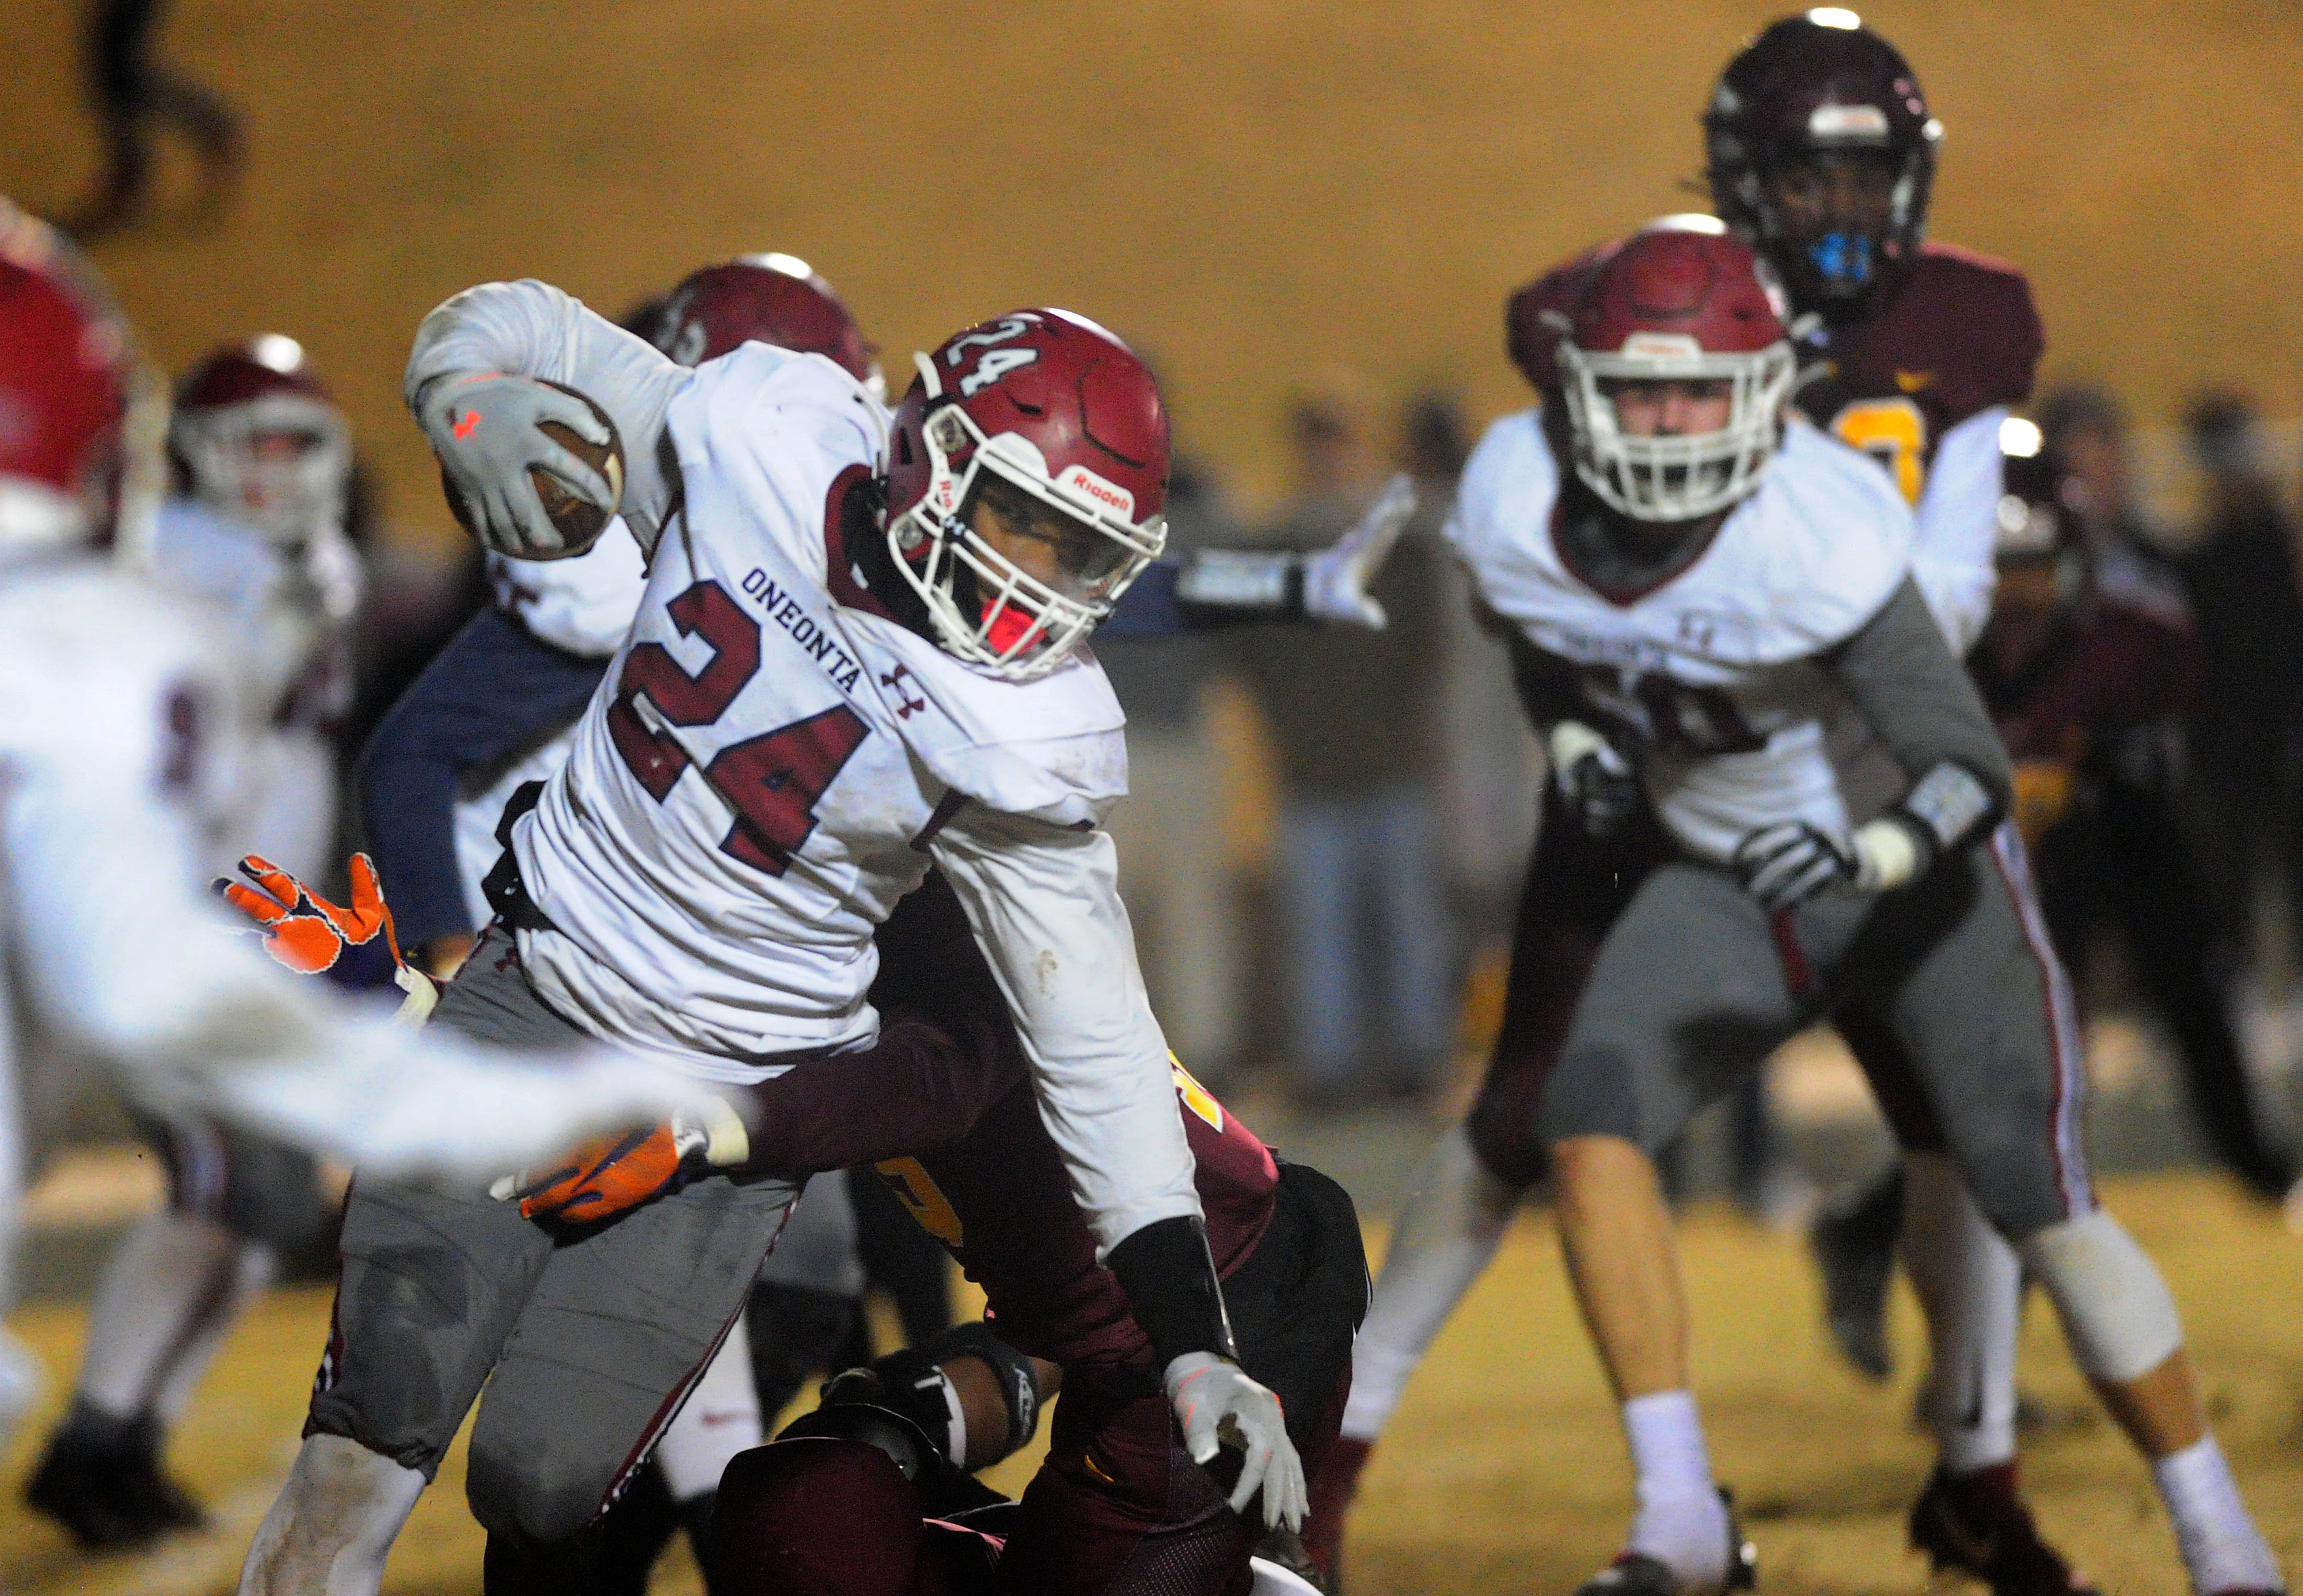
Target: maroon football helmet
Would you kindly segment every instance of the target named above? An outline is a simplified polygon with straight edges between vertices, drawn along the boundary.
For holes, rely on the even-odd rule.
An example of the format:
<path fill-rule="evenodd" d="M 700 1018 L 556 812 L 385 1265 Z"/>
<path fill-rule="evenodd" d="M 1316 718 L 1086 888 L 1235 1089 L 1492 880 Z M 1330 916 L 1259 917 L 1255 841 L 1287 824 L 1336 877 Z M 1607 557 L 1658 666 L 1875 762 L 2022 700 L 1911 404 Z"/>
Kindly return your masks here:
<path fill-rule="evenodd" d="M 189 373 L 179 386 L 169 436 L 169 447 L 181 466 L 194 497 L 232 518 L 245 523 L 283 547 L 299 546 L 344 524 L 353 459 L 346 421 L 293 339 L 268 332 L 213 352 Z"/>
<path fill-rule="evenodd" d="M 72 246 L 47 225 L 0 198 L 0 557 L 111 541 L 116 532 L 147 523 L 156 504 L 158 430 L 166 409 L 138 362 L 128 327 L 94 273 Z"/>
<path fill-rule="evenodd" d="M 727 353 L 747 341 L 758 341 L 798 352 L 822 354 L 880 394 L 883 380 L 858 324 L 831 285 L 804 261 L 789 255 L 772 253 L 747 256 L 698 270 L 679 282 L 663 304 L 652 341 L 674 361 L 692 367 Z"/>
<path fill-rule="evenodd" d="M 1882 273 L 1911 260 L 1923 236 L 1942 126 L 1930 113 L 1917 79 L 1901 54 L 1848 10 L 1828 6 L 1783 19 L 1762 31 L 1731 62 L 1717 85 L 1704 115 L 1708 180 L 1716 211 L 1742 239 L 1767 253 L 1801 301 L 1860 298 Z M 1887 231 L 1877 239 L 1835 232 L 1815 239 L 1791 239 L 1769 193 L 1772 179 L 1789 163 L 1843 152 L 1875 152 L 1894 168 Z"/>
<path fill-rule="evenodd" d="M 1736 502 L 1756 488 L 1781 440 L 1781 417 L 1795 374 L 1783 291 L 1752 249 L 1709 218 L 1673 216 L 1635 234 L 1591 269 L 1556 352 L 1573 437 L 1577 475 L 1608 506 L 1637 519 L 1663 522 L 1693 519 Z M 1702 433 L 1634 437 L 1621 428 L 1613 391 L 1619 382 L 1726 382 L 1732 405 L 1725 427 Z"/>
<path fill-rule="evenodd" d="M 933 636 L 947 650 L 1008 680 L 1025 680 L 1051 670 L 1109 610 L 1121 592 L 1163 550 L 1164 505 L 1171 449 L 1168 418 L 1150 370 L 1120 340 L 1096 323 L 1063 310 L 1027 308 L 971 327 L 916 360 L 919 374 L 893 417 L 886 486 L 885 529 L 896 568 L 924 604 Z M 977 525 L 988 511 L 999 525 L 1010 556 Z"/>

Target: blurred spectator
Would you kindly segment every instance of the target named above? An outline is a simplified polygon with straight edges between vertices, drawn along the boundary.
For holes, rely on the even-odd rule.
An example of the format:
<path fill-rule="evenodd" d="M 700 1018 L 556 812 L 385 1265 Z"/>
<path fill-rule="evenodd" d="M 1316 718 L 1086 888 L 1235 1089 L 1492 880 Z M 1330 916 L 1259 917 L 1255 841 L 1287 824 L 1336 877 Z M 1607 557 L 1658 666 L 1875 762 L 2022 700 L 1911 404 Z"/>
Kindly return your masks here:
<path fill-rule="evenodd" d="M 105 146 L 105 164 L 97 192 L 65 229 L 83 243 L 141 219 L 148 213 L 156 132 L 173 128 L 185 139 L 198 162 L 201 185 L 192 214 L 194 220 L 209 220 L 223 209 L 237 188 L 245 156 L 239 116 L 214 92 L 156 62 L 151 46 L 164 0 L 97 0 L 88 14 L 86 43 L 88 83 Z"/>
<path fill-rule="evenodd" d="M 1306 1099 L 1332 1101 L 1362 1090 L 1412 1092 L 1428 1082 L 1452 1044 L 1452 951 L 1437 837 L 1438 736 L 1444 651 L 1438 624 L 1439 568 L 1434 540 L 1413 533 L 1404 538 L 1372 590 L 1389 615 L 1383 633 L 1270 633 L 1243 636 L 1236 644 L 1270 722 L 1283 777 L 1277 880 L 1297 1083 Z M 1289 417 L 1297 496 L 1265 541 L 1304 551 L 1329 544 L 1365 510 L 1379 472 L 1363 387 L 1338 373 L 1300 399 Z"/>
<path fill-rule="evenodd" d="M 2299 777 L 2299 746 L 2303 746 L 2303 588 L 2299 588 L 2294 527 L 2282 508 L 2254 412 L 2247 400 L 2231 393 L 2207 393 L 2194 400 L 2185 418 L 2189 445 L 2205 480 L 2205 517 L 2182 567 L 2205 655 L 2203 693 L 2192 727 L 2192 762 L 2199 811 L 2225 912 L 2236 926 L 2248 923 L 2257 882 L 2270 880 L 2287 894 L 2291 911 L 2303 903 L 2303 784 Z"/>
<path fill-rule="evenodd" d="M 1195 1074 L 1217 1081 L 1233 1066 L 1239 1048 L 1239 994 L 1243 970 L 1237 908 L 1222 836 L 1222 777 L 1209 723 L 1208 687 L 1216 665 L 1215 643 L 1203 634 L 1168 637 L 1105 637 L 1093 644 L 1126 714 L 1130 794 L 1107 822 L 1118 849 L 1121 893 L 1132 921 L 1151 998 L 1172 1047 Z M 1169 554 L 1179 558 L 1202 548 L 1240 541 L 1215 486 L 1195 464 L 1179 457 L 1172 468 L 1167 507 Z"/>
<path fill-rule="evenodd" d="M 2065 509 L 2076 495 L 2059 481 L 2052 448 L 2046 455 L 2007 461 L 2007 492 L 2027 513 L 2004 508 L 1995 611 L 1972 658 L 1972 671 L 2015 761 L 2015 819 L 2034 853 L 2041 901 L 2053 942 L 2083 979 L 2091 935 L 2113 928 L 2125 938 L 2138 984 L 2162 1012 L 2215 1154 L 2260 1197 L 2278 1201 L 2293 1180 L 2287 1150 L 2263 1123 L 2230 1018 L 2228 970 L 2191 837 L 2180 822 L 2174 719 L 2195 705 L 2205 657 L 2172 575 L 2105 542 L 2090 549 Z M 2048 434 L 2067 441 L 2068 425 Z"/>

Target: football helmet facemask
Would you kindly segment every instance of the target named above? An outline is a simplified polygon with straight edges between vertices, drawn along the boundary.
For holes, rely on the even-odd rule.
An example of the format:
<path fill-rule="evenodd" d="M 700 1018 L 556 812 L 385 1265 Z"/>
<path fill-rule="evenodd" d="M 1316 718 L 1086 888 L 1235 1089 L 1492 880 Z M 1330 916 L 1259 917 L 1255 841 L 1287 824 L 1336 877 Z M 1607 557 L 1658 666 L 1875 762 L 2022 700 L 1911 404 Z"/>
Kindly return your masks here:
<path fill-rule="evenodd" d="M 1556 353 L 1573 440 L 1576 475 L 1606 505 L 1647 523 L 1691 520 L 1733 505 L 1756 489 L 1781 442 L 1782 414 L 1796 374 L 1782 290 L 1751 249 L 1708 218 L 1670 217 L 1639 232 L 1596 268 L 1584 288 Z M 1620 382 L 1725 383 L 1730 402 L 1725 426 L 1702 433 L 1634 436 L 1623 425 L 1614 391 Z"/>
<path fill-rule="evenodd" d="M 1761 32 L 1726 67 L 1704 113 L 1708 177 L 1717 214 L 1776 265 L 1800 305 L 1814 308 L 1860 302 L 1883 276 L 1914 256 L 1922 237 L 1942 130 L 1904 57 L 1851 11 L 1827 6 L 1783 19 Z"/>
<path fill-rule="evenodd" d="M 1060 310 L 1030 308 L 981 323 L 915 359 L 920 374 L 897 411 L 889 445 L 884 530 L 893 567 L 924 608 L 929 631 L 943 649 L 1006 680 L 1029 680 L 1056 668 L 1165 546 L 1164 500 L 1170 458 L 1168 422 L 1149 369 L 1118 338 L 1089 320 Z"/>
<path fill-rule="evenodd" d="M 343 526 L 347 512 L 352 459 L 351 442 L 344 417 L 308 365 L 301 346 L 285 335 L 268 333 L 211 353 L 181 383 L 168 441 L 196 499 L 285 548 L 302 547 Z"/>

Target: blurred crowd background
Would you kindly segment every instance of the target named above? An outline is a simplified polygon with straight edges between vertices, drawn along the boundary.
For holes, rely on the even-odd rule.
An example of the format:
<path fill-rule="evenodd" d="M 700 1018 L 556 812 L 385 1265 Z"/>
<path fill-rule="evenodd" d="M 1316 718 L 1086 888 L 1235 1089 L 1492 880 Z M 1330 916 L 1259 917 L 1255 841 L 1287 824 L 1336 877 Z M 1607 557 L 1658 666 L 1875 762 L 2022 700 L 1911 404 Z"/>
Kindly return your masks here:
<path fill-rule="evenodd" d="M 1501 349 L 1503 295 L 1569 252 L 1693 200 L 1697 112 L 1719 61 L 1781 5 L 1641 0 L 1599 7 L 1146 0 L 1123 7 L 961 1 L 924 17 L 841 4 L 496 4 L 111 0 L 0 9 L 13 88 L 0 104 L 0 188 L 84 237 L 156 358 L 178 367 L 220 340 L 274 331 L 299 339 L 350 417 L 361 468 L 352 532 L 369 569 L 354 696 L 334 733 L 344 759 L 483 592 L 397 392 L 408 338 L 426 307 L 472 281 L 535 274 L 617 313 L 707 261 L 765 248 L 803 255 L 840 284 L 898 386 L 931 334 L 1021 301 L 1063 303 L 1103 318 L 1160 363 L 1186 456 L 1173 494 L 1176 544 L 1328 542 L 1396 469 L 1417 479 L 1423 508 L 1377 590 L 1392 619 L 1383 635 L 1240 634 L 1100 647 L 1128 713 L 1135 794 L 1114 825 L 1153 995 L 1179 1053 L 1226 1092 L 1328 1113 L 1454 1106 L 1497 1020 L 1511 913 L 1534 820 L 1540 760 L 1439 535 L 1456 471 L 1486 422 L 1527 400 Z M 2303 554 L 2296 508 L 2303 480 L 2303 164 L 2244 155 L 2303 147 L 2303 21 L 2276 2 L 1949 8 L 1904 0 L 1865 12 L 1913 61 L 1948 130 L 1932 231 L 2025 267 L 2048 325 L 2047 385 L 2030 407 L 2088 548 L 2147 563 L 2182 593 L 2204 660 L 2203 691 L 2155 735 L 2149 771 L 2198 868 L 2176 890 L 2198 923 L 2206 981 L 2173 992 L 2116 937 L 2071 950 L 2096 999 L 2098 1073 L 2147 1106 L 2134 1158 L 2196 1152 L 2164 1061 L 2212 1004 L 2280 1131 L 2303 1055 Z M 1862 1090 L 1826 1047 L 1794 1048 L 1681 1178 L 1786 1214 L 1813 1189 L 1768 1127 L 1839 1124 Z"/>

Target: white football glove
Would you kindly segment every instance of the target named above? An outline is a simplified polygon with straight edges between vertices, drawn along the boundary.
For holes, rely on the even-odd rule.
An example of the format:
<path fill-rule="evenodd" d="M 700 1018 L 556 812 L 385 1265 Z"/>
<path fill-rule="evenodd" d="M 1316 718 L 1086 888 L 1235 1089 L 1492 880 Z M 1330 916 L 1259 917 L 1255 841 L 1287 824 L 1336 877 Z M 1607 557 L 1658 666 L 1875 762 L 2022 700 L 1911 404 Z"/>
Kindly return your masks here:
<path fill-rule="evenodd" d="M 561 552 L 567 544 L 546 514 L 528 472 L 544 469 L 592 503 L 616 513 L 616 498 L 603 476 L 539 429 L 544 422 L 559 422 L 581 439 L 604 446 L 612 435 L 585 400 L 536 379 L 499 374 L 473 374 L 437 379 L 422 392 L 417 417 L 448 481 L 462 497 L 477 533 L 488 549 L 515 558 L 550 558 Z"/>
<path fill-rule="evenodd" d="M 1163 1379 L 1164 1390 L 1182 1429 L 1186 1450 L 1202 1466 L 1214 1459 L 1221 1445 L 1237 1446 L 1244 1455 L 1242 1471 L 1228 1502 L 1233 1511 L 1240 1513 L 1261 1488 L 1266 1525 L 1300 1528 L 1307 1508 L 1308 1493 L 1301 1462 L 1287 1434 L 1280 1401 L 1271 1391 L 1248 1377 L 1237 1365 L 1211 1353 L 1197 1352 L 1180 1356 L 1168 1365 Z"/>
<path fill-rule="evenodd" d="M 1853 881 L 1856 863 L 1836 840 L 1806 822 L 1792 821 L 1759 828 L 1746 836 L 1736 850 L 1733 861 L 1747 889 L 1770 911 L 1784 911 L 1831 886 Z"/>
<path fill-rule="evenodd" d="M 1734 861 L 1748 889 L 1771 911 L 1786 910 L 1826 887 L 1843 884 L 1859 892 L 1886 892 L 1908 884 L 1917 875 L 1923 861 L 1921 846 L 1910 825 L 1882 816 L 1858 828 L 1845 846 L 1805 822 L 1786 822 L 1750 833 L 1737 848 Z"/>
<path fill-rule="evenodd" d="M 1388 621 L 1383 607 L 1366 590 L 1384 565 L 1417 506 L 1412 480 L 1403 473 L 1390 478 L 1360 521 L 1328 549 L 1305 556 L 1303 567 L 1303 607 L 1307 615 L 1320 620 L 1380 630 Z"/>

